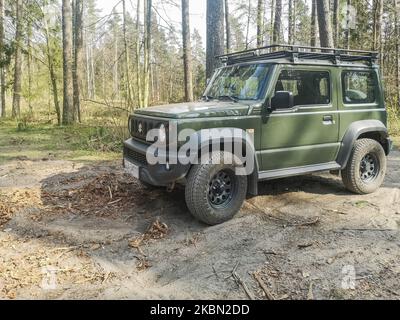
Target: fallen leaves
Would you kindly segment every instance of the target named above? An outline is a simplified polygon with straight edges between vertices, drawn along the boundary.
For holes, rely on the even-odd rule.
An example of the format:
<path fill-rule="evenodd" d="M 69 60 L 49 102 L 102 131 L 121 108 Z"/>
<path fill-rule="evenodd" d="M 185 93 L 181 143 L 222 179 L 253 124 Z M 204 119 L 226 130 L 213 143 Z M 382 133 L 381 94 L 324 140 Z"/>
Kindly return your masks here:
<path fill-rule="evenodd" d="M 168 234 L 169 230 L 168 226 L 164 223 L 162 223 L 157 219 L 156 221 L 152 223 L 146 232 L 138 237 L 131 239 L 129 242 L 130 247 L 140 250 L 140 246 L 147 243 L 152 240 L 159 240 L 164 238 Z"/>
<path fill-rule="evenodd" d="M 29 207 L 36 206 L 41 206 L 41 202 L 39 192 L 35 190 L 18 190 L 2 194 L 0 194 L 0 226 L 4 225 L 11 219 L 13 215 L 22 210 Z"/>
<path fill-rule="evenodd" d="M 143 198 L 143 191 L 139 184 L 128 176 L 124 174 L 108 173 L 102 173 L 94 177 L 78 176 L 48 184 L 42 194 L 43 201 L 46 207 L 46 214 L 58 214 L 71 213 L 77 215 L 89 215 L 103 217 L 115 217 L 123 211 L 129 210 L 132 206 L 134 199 Z M 59 185 L 63 186 L 60 189 Z"/>
<path fill-rule="evenodd" d="M 169 228 L 166 224 L 161 222 L 157 219 L 156 221 L 151 224 L 147 231 L 143 234 L 130 240 L 128 245 L 132 248 L 137 249 L 139 253 L 146 257 L 141 247 L 146 244 L 152 241 L 160 240 L 164 238 L 168 235 Z M 140 272 L 151 267 L 151 265 L 147 259 L 143 258 L 138 258 L 139 260 L 137 267 Z"/>

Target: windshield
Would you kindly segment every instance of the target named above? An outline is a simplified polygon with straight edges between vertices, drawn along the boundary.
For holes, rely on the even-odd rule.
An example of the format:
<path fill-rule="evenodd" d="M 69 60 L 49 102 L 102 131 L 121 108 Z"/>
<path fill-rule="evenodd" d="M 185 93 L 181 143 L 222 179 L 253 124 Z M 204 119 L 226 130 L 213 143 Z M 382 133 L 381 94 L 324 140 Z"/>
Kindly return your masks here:
<path fill-rule="evenodd" d="M 253 65 L 247 65 L 227 67 L 218 70 L 212 82 L 206 90 L 205 96 L 210 99 L 218 99 L 224 97 L 229 97 L 238 100 L 258 100 L 262 98 L 263 91 L 267 79 L 267 75 L 269 67 L 265 64 L 255 64 Z"/>

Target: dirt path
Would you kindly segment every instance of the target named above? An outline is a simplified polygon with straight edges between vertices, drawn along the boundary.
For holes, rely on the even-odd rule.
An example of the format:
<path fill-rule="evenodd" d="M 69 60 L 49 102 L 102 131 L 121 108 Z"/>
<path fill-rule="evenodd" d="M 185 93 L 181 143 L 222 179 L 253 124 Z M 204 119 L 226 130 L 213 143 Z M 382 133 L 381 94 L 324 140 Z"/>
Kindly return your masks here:
<path fill-rule="evenodd" d="M 232 271 L 243 280 L 256 299 L 265 299 L 265 295 L 253 275 L 255 271 L 276 299 L 400 298 L 400 284 L 398 280 L 400 272 L 400 152 L 394 152 L 390 157 L 388 175 L 384 187 L 375 194 L 367 196 L 355 196 L 346 192 L 338 178 L 328 175 L 309 176 L 281 180 L 261 186 L 261 196 L 248 200 L 240 213 L 234 220 L 219 226 L 207 227 L 193 220 L 187 212 L 181 189 L 169 195 L 162 190 L 146 190 L 125 175 L 117 163 L 90 166 L 62 161 L 32 161 L 21 159 L 0 166 L 0 298 L 40 298 L 131 299 L 154 298 L 189 299 L 204 298 L 247 299 L 246 293 L 232 276 Z"/>

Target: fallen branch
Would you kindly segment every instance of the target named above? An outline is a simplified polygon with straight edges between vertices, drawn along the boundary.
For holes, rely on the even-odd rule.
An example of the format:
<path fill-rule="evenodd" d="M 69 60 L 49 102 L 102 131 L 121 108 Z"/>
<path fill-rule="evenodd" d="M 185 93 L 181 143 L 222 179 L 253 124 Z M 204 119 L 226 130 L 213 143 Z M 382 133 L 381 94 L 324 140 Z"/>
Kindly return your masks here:
<path fill-rule="evenodd" d="M 288 226 L 294 227 L 298 227 L 313 226 L 319 223 L 320 222 L 320 218 L 318 216 L 316 219 L 308 222 L 297 224 L 291 224 Z"/>
<path fill-rule="evenodd" d="M 362 232 L 397 232 L 397 230 L 391 229 L 381 229 L 363 228 L 341 228 L 343 229 L 332 230 L 335 232 L 355 231 Z"/>
<path fill-rule="evenodd" d="M 260 273 L 255 272 L 253 275 L 256 280 L 260 286 L 263 290 L 265 294 L 269 301 L 270 300 L 276 300 L 274 296 L 269 290 L 262 279 L 261 278 L 259 274 Z"/>
<path fill-rule="evenodd" d="M 253 295 L 245 283 L 241 278 L 236 272 L 237 269 L 239 265 L 239 262 L 237 262 L 228 279 L 232 277 L 237 284 L 242 287 L 250 300 L 255 300 L 254 296 Z"/>
<path fill-rule="evenodd" d="M 255 299 L 253 295 L 245 283 L 235 271 L 232 275 L 234 279 L 237 283 L 239 285 L 241 285 L 246 293 L 250 300 L 255 300 Z"/>
<path fill-rule="evenodd" d="M 112 205 L 118 203 L 122 201 L 122 198 L 119 199 L 114 201 L 113 201 L 109 203 L 108 204 L 108 205 Z"/>
<path fill-rule="evenodd" d="M 314 300 L 313 287 L 313 282 L 311 282 L 309 288 L 308 294 L 307 296 L 307 300 Z"/>
<path fill-rule="evenodd" d="M 313 243 L 308 243 L 304 244 L 299 244 L 298 247 L 300 249 L 305 249 L 310 247 L 314 245 Z"/>

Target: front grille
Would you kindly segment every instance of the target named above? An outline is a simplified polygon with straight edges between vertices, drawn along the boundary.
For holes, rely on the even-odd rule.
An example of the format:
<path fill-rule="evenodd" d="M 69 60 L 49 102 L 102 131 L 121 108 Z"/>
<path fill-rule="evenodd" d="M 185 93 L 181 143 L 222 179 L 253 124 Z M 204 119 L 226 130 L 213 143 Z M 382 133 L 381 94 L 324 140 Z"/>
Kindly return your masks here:
<path fill-rule="evenodd" d="M 130 122 L 131 133 L 132 137 L 145 141 L 146 141 L 147 135 L 150 130 L 160 128 L 163 123 L 168 129 L 168 122 L 159 121 L 150 119 L 139 118 L 134 116 L 130 118 L 131 124 Z"/>
<path fill-rule="evenodd" d="M 145 154 L 142 154 L 136 151 L 129 149 L 125 147 L 124 150 L 124 156 L 129 160 L 137 164 L 145 166 L 147 165 L 147 159 Z"/>

